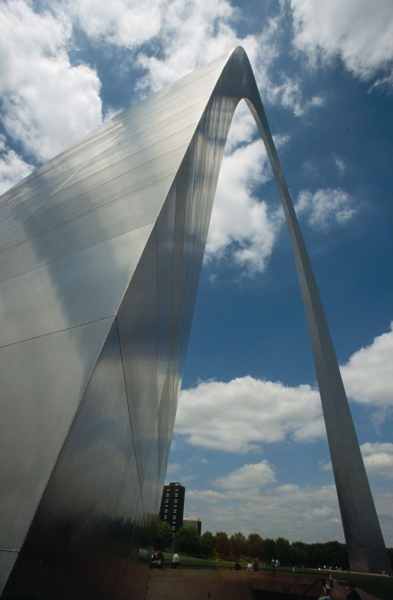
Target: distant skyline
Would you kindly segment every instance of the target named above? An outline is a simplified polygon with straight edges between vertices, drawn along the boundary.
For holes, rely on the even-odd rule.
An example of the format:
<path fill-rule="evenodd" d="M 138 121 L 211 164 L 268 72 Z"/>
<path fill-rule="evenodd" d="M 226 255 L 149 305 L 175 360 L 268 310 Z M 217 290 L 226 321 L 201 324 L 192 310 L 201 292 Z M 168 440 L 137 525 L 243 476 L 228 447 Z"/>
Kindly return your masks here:
<path fill-rule="evenodd" d="M 393 6 L 390 0 L 379 0 L 378 10 L 365 0 L 322 3 L 304 1 L 155 0 L 141 5 L 132 0 L 103 3 L 99 0 L 35 1 L 14 0 L 0 5 L 0 193 L 6 190 L 34 168 L 90 133 L 116 112 L 171 83 L 200 64 L 205 64 L 237 45 L 244 46 L 250 57 L 311 257 L 336 348 L 387 545 L 393 546 L 393 450 L 392 427 L 393 385 L 393 213 L 392 202 L 393 178 Z M 218 187 L 179 404 L 176 432 L 167 477 L 187 486 L 185 516 L 200 516 L 204 530 L 255 531 L 267 536 L 316 541 L 343 539 L 308 337 L 289 240 L 266 155 L 245 105 L 239 107 L 232 127 Z"/>

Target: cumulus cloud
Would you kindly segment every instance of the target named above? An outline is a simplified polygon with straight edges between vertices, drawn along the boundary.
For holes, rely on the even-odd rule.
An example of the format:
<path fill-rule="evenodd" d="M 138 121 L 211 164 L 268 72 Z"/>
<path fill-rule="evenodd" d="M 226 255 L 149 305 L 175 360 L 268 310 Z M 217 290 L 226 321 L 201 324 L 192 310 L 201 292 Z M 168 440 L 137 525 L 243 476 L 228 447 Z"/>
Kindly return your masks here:
<path fill-rule="evenodd" d="M 100 0 L 68 0 L 58 4 L 58 14 L 65 14 L 97 44 L 105 45 L 110 44 L 132 50 L 137 64 L 144 69 L 144 77 L 138 81 L 139 87 L 155 90 L 172 83 L 198 66 L 208 63 L 239 45 L 245 48 L 254 66 L 259 83 L 267 100 L 285 107 L 296 115 L 300 115 L 310 108 L 321 105 L 323 100 L 318 96 L 305 100 L 302 90 L 301 82 L 290 74 L 274 68 L 274 62 L 279 56 L 283 14 L 279 13 L 265 21 L 260 29 L 248 34 L 240 34 L 238 25 L 242 18 L 241 10 L 229 0 L 214 0 L 208 3 L 195 0 L 153 0 L 142 3 L 132 0 L 115 0 L 110 3 L 104 3 Z"/>
<path fill-rule="evenodd" d="M 260 196 L 260 186 L 272 179 L 271 168 L 263 142 L 259 139 L 253 140 L 256 133 L 255 122 L 245 103 L 241 103 L 236 111 L 226 147 L 226 151 L 220 173 L 207 241 L 206 260 L 227 258 L 243 268 L 245 273 L 261 272 L 266 268 L 283 223 L 278 197 L 276 206 L 272 209 Z M 275 136 L 276 147 L 284 146 L 289 138 L 285 136 Z"/>
<path fill-rule="evenodd" d="M 254 117 L 252 115 L 245 101 L 242 100 L 238 105 L 234 113 L 228 136 L 226 143 L 225 150 L 226 155 L 231 154 L 238 146 L 248 144 L 254 140 L 257 135 L 257 129 Z M 268 158 L 264 155 L 264 162 Z"/>
<path fill-rule="evenodd" d="M 281 223 L 273 213 L 269 212 L 267 204 L 256 196 L 256 188 L 271 178 L 265 150 L 262 142 L 258 140 L 237 148 L 232 153 L 225 156 L 222 165 L 212 215 L 207 244 L 207 259 L 215 257 L 221 258 L 225 252 L 239 265 L 243 266 L 252 271 L 262 271 L 270 257 Z"/>
<path fill-rule="evenodd" d="M 154 39 L 160 44 L 160 53 L 150 50 L 141 49 L 138 55 L 139 64 L 145 69 L 145 75 L 140 85 L 146 88 L 157 90 L 190 72 L 198 66 L 209 63 L 239 45 L 244 47 L 254 68 L 256 77 L 264 99 L 273 104 L 281 105 L 297 116 L 301 116 L 308 110 L 322 105 L 325 101 L 319 96 L 314 96 L 308 99 L 304 97 L 300 80 L 285 72 L 274 68 L 275 62 L 280 54 L 281 15 L 268 19 L 259 31 L 243 36 L 238 33 L 236 26 L 241 15 L 239 9 L 235 9 L 229 0 L 216 0 L 210 4 L 191 0 L 185 3 L 181 0 L 175 0 L 168 4 L 162 12 L 162 20 L 159 35 Z"/>
<path fill-rule="evenodd" d="M 393 478 L 393 444 L 389 442 L 367 442 L 360 445 L 361 450 L 365 466 L 369 476 L 387 479 Z M 322 470 L 326 472 L 332 472 L 332 467 L 331 462 L 321 464 Z"/>
<path fill-rule="evenodd" d="M 367 471 L 371 475 L 375 475 L 390 479 L 393 478 L 393 443 L 368 443 L 361 444 L 361 449 Z"/>
<path fill-rule="evenodd" d="M 268 19 L 259 31 L 245 35 L 240 35 L 237 26 L 241 17 L 241 11 L 228 0 L 215 0 L 211 2 L 200 2 L 196 0 L 151 0 L 142 4 L 132 0 L 119 0 L 106 4 L 98 0 L 67 0 L 66 11 L 77 24 L 96 43 L 111 44 L 132 50 L 136 56 L 136 61 L 144 71 L 144 76 L 137 82 L 140 88 L 156 91 L 169 84 L 201 65 L 206 64 L 230 51 L 234 47 L 241 45 L 245 48 L 255 68 L 257 78 L 266 99 L 274 104 L 280 104 L 298 116 L 310 108 L 321 105 L 324 101 L 320 97 L 304 98 L 300 81 L 287 73 L 275 71 L 273 63 L 279 55 L 279 43 L 281 15 Z"/>
<path fill-rule="evenodd" d="M 21 179 L 26 176 L 32 171 L 33 167 L 32 165 L 26 162 L 11 149 L 7 147 L 5 136 L 0 135 L 0 195 L 6 191 Z"/>
<path fill-rule="evenodd" d="M 325 102 L 322 96 L 313 96 L 307 100 L 304 98 L 300 81 L 286 75 L 283 75 L 281 83 L 275 84 L 271 83 L 267 88 L 268 99 L 275 104 L 280 104 L 285 108 L 289 109 L 295 116 L 299 117 L 305 114 L 309 109 L 316 108 L 323 106 Z"/>
<path fill-rule="evenodd" d="M 371 405 L 380 409 L 393 407 L 393 321 L 388 331 L 376 337 L 369 345 L 364 347 L 353 353 L 346 364 L 342 368 L 342 375 L 349 396 L 354 400 L 365 405 Z"/>
<path fill-rule="evenodd" d="M 290 483 L 263 486 L 238 489 L 219 489 L 214 482 L 212 487 L 207 489 L 188 489 L 186 510 L 198 514 L 203 514 L 205 527 L 214 531 L 224 530 L 230 532 L 241 531 L 245 533 L 258 532 L 267 537 L 283 536 L 292 540 L 313 541 L 325 541 L 333 539 L 343 539 L 335 488 L 331 485 L 319 486 L 301 486 Z"/>
<path fill-rule="evenodd" d="M 334 189 L 327 188 L 325 189 L 320 189 L 313 193 L 307 190 L 301 191 L 298 198 L 295 208 L 298 215 L 300 216 L 304 215 L 309 225 L 316 229 L 327 229 L 336 224 L 341 226 L 349 222 L 355 215 L 357 211 L 352 196 L 348 193 L 340 188 Z"/>
<path fill-rule="evenodd" d="M 184 435 L 189 443 L 193 445 L 230 452 L 248 452 L 257 448 L 264 443 L 278 442 L 288 437 L 299 440 L 310 440 L 322 436 L 323 430 L 319 393 L 308 385 L 289 387 L 279 382 L 264 381 L 248 376 L 225 382 L 215 381 L 203 382 L 192 388 L 182 391 L 176 421 L 176 433 Z"/>
<path fill-rule="evenodd" d="M 256 51 L 256 40 L 254 36 L 239 38 L 233 26 L 234 10 L 231 3 L 226 0 L 217 0 L 208 3 L 191 0 L 187 2 L 180 0 L 175 0 L 166 4 L 158 40 L 161 49 L 160 53 L 142 50 L 139 55 L 139 63 L 145 70 L 146 74 L 143 84 L 151 89 L 156 90 L 173 82 L 202 64 L 206 64 L 228 52 L 241 43 L 253 56 Z"/>
<path fill-rule="evenodd" d="M 65 4 L 68 13 L 72 15 L 78 25 L 89 37 L 97 42 L 104 42 L 127 48 L 137 47 L 159 34 L 165 14 L 165 10 L 168 2 L 163 0 L 146 0 L 142 2 L 135 0 L 111 0 L 111 2 L 103 2 L 99 0 L 68 0 Z"/>
<path fill-rule="evenodd" d="M 310 0 L 288 0 L 292 11 L 295 31 L 294 44 L 300 50 L 306 52 L 312 63 L 316 64 L 319 60 L 328 61 L 335 57 L 340 57 L 347 69 L 362 78 L 369 78 L 384 69 L 391 70 L 393 59 L 393 5 L 391 0 L 379 0 L 377 8 L 367 0 L 329 0 L 329 2 L 314 2 Z"/>
<path fill-rule="evenodd" d="M 246 464 L 223 477 L 216 480 L 215 485 L 220 488 L 227 491 L 244 493 L 244 491 L 250 492 L 252 489 L 256 492 L 262 487 L 272 483 L 276 480 L 275 475 L 272 465 L 268 461 L 264 460 L 258 463 Z"/>
<path fill-rule="evenodd" d="M 245 533 L 257 532 L 266 537 L 275 537 L 282 536 L 294 541 L 301 539 L 306 542 L 327 541 L 334 539 L 343 540 L 343 534 L 335 486 L 331 484 L 325 485 L 300 485 L 289 482 L 277 482 L 274 477 L 274 466 L 264 461 L 261 463 L 247 464 L 210 483 L 206 489 L 187 489 L 186 510 L 190 513 L 204 515 L 204 527 L 212 531 L 224 530 L 231 533 L 241 530 Z M 378 513 L 387 543 L 393 543 L 393 520 L 391 516 L 391 508 L 393 497 L 392 491 L 374 490 L 374 496 Z M 271 471 L 265 468 L 270 467 Z"/>
<path fill-rule="evenodd" d="M 48 12 L 35 12 L 31 4 L 20 0 L 5 2 L 0 6 L 0 91 L 2 98 L 1 116 L 3 125 L 8 135 L 22 143 L 26 152 L 41 160 L 51 157 L 73 143 L 77 142 L 102 122 L 100 91 L 100 82 L 95 71 L 86 65 L 71 65 L 68 50 L 71 39 L 71 26 L 66 18 L 56 17 Z"/>
<path fill-rule="evenodd" d="M 298 441 L 309 441 L 324 435 L 319 391 L 310 385 L 288 386 L 280 382 L 273 382 L 246 376 L 226 382 L 218 381 L 201 382 L 194 387 L 181 391 L 175 432 L 184 436 L 191 445 L 230 452 L 249 452 L 261 447 L 265 443 L 278 442 L 288 438 Z M 348 396 L 352 400 L 369 406 L 374 409 L 389 408 L 393 407 L 393 323 L 389 331 L 376 337 L 370 345 L 355 352 L 341 369 Z M 364 446 L 366 464 L 379 463 L 389 460 L 386 456 L 371 458 L 371 446 Z M 374 455 L 377 449 L 386 454 L 389 448 L 374 447 Z"/>

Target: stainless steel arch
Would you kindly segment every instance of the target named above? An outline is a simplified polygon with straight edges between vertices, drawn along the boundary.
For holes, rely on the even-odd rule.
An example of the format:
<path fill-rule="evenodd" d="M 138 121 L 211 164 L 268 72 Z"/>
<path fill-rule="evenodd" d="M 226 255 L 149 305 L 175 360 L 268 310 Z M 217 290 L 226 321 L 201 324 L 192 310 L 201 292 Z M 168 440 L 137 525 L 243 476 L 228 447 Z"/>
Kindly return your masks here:
<path fill-rule="evenodd" d="M 26 569 L 38 558 L 43 566 L 59 555 L 76 558 L 84 554 L 99 560 L 110 546 L 112 559 L 123 551 L 124 533 L 158 507 L 160 485 L 165 473 L 175 414 L 182 361 L 185 351 L 216 184 L 230 122 L 239 100 L 245 99 L 253 113 L 271 161 L 289 227 L 308 320 L 342 517 L 352 567 L 363 570 L 388 570 L 386 552 L 333 347 L 309 261 L 249 61 L 244 51 L 239 47 L 228 56 L 198 70 L 147 101 L 120 114 L 96 134 L 57 157 L 1 197 L 0 210 L 0 376 L 3 389 L 0 428 L 0 484 L 0 589 L 8 581 L 5 596 L 20 592 Z M 36 585 L 42 590 L 49 568 Z"/>

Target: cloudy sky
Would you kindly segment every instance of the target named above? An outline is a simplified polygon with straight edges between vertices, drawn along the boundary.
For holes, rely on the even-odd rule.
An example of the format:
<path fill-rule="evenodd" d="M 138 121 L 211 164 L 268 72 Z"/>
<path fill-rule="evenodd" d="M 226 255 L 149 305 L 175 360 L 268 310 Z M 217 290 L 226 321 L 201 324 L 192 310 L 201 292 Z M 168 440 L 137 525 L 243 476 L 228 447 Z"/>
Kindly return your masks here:
<path fill-rule="evenodd" d="M 143 98 L 239 44 L 245 47 L 251 59 L 317 276 L 387 543 L 393 546 L 393 367 L 393 279 L 392 275 L 393 225 L 393 6 L 392 1 L 342 0 L 238 0 L 63 0 L 6 0 L 0 4 L 0 192 L 5 191 L 38 165 L 79 140 L 124 107 Z M 187 484 L 187 515 L 202 517 L 204 529 L 250 532 L 313 541 L 343 538 L 310 349 L 289 240 L 264 150 L 245 106 L 240 105 L 234 120 L 219 181 L 179 405 L 175 439 L 171 453 L 168 477 Z"/>

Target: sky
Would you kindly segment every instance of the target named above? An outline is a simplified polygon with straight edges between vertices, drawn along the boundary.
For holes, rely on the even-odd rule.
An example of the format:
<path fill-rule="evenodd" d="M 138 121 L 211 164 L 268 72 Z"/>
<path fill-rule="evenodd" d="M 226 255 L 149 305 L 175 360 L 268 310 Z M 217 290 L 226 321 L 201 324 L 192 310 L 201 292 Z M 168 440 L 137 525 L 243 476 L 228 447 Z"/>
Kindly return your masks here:
<path fill-rule="evenodd" d="M 241 44 L 249 54 L 319 285 L 386 542 L 393 547 L 393 281 L 392 264 L 393 238 L 393 5 L 391 0 L 330 0 L 326 3 L 309 0 L 110 0 L 36 0 L 4 0 L 0 5 L 0 193 L 4 192 L 40 164 L 85 137 L 113 115 Z M 257 532 L 266 537 L 284 536 L 291 540 L 324 541 L 343 538 L 307 328 L 289 239 L 266 154 L 244 104 L 236 112 L 226 148 L 212 216 L 182 386 L 167 478 L 186 484 L 186 516 L 202 518 L 203 530 Z"/>

